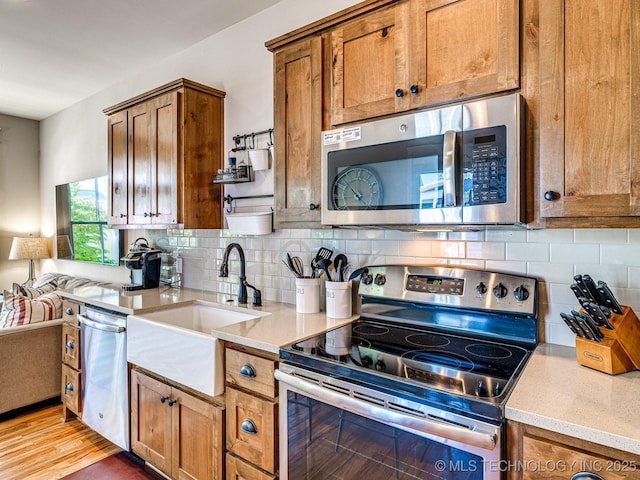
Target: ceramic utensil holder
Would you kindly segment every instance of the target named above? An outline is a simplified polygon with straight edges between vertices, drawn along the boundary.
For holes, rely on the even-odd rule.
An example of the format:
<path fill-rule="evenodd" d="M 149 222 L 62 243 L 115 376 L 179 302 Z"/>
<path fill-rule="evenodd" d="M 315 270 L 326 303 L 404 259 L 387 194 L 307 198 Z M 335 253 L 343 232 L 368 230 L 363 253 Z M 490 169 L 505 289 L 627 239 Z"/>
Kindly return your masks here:
<path fill-rule="evenodd" d="M 295 282 L 296 286 L 296 312 L 305 314 L 316 313 L 320 311 L 320 278 L 296 278 Z"/>
<path fill-rule="evenodd" d="M 613 313 L 609 320 L 614 329 L 610 329 L 602 327 L 598 327 L 604 337 L 600 343 L 580 337 L 576 337 L 576 359 L 579 364 L 613 375 L 640 369 L 640 321 L 633 310 L 627 306 L 622 306 L 624 312 L 620 315 Z"/>
<path fill-rule="evenodd" d="M 327 281 L 325 285 L 326 291 L 326 313 L 328 317 L 335 318 L 349 318 L 352 314 L 351 281 L 345 282 L 333 282 Z"/>

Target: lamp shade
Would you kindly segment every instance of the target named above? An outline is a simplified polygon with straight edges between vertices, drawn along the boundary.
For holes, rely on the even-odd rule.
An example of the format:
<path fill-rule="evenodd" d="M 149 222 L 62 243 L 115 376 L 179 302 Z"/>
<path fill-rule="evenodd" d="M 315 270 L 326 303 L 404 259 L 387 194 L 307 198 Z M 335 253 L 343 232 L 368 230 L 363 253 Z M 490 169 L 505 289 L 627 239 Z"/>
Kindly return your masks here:
<path fill-rule="evenodd" d="M 12 243 L 9 256 L 9 260 L 40 259 L 45 259 L 50 258 L 47 239 L 40 237 L 14 237 Z"/>

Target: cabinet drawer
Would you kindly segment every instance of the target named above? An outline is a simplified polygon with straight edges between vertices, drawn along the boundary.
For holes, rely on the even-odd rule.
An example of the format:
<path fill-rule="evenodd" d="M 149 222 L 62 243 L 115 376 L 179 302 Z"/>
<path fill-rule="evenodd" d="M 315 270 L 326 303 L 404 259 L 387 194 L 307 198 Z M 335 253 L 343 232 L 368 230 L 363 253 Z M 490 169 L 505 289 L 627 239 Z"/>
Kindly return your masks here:
<path fill-rule="evenodd" d="M 274 371 L 276 367 L 276 362 L 272 360 L 267 359 L 244 352 L 231 349 L 226 349 L 226 380 L 227 384 L 244 388 L 253 391 L 262 395 L 274 398 L 277 396 L 276 383 L 274 376 Z"/>
<path fill-rule="evenodd" d="M 268 474 L 264 472 L 252 465 L 230 453 L 226 453 L 226 480 L 274 480 L 278 477 L 274 475 Z"/>
<path fill-rule="evenodd" d="M 226 446 L 228 450 L 269 472 L 275 473 L 277 466 L 277 444 L 278 440 L 277 423 L 277 402 L 261 399 L 229 387 L 226 392 L 227 422 Z"/>
<path fill-rule="evenodd" d="M 67 365 L 76 370 L 81 368 L 80 337 L 80 328 L 74 325 L 70 325 L 65 323 L 62 327 L 62 362 Z"/>
<path fill-rule="evenodd" d="M 76 316 L 79 312 L 80 304 L 69 300 L 63 300 L 62 306 L 63 312 L 63 318 L 67 323 L 75 325 L 79 325 L 79 323 Z"/>
<path fill-rule="evenodd" d="M 66 407 L 78 415 L 80 414 L 81 406 L 80 400 L 81 398 L 80 394 L 81 386 L 81 373 L 71 368 L 67 365 L 62 365 L 62 375 L 61 392 L 62 400 Z"/>

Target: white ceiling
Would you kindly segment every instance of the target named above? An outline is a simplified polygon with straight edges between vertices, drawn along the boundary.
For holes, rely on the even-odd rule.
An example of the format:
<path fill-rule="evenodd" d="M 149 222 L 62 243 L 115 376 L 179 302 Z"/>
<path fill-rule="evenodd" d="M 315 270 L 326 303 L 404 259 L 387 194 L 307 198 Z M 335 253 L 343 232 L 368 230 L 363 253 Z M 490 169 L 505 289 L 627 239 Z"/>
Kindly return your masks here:
<path fill-rule="evenodd" d="M 112 85 L 128 75 L 184 49 L 280 1 L 275 0 L 0 0 L 0 113 L 37 120 L 45 118 Z"/>

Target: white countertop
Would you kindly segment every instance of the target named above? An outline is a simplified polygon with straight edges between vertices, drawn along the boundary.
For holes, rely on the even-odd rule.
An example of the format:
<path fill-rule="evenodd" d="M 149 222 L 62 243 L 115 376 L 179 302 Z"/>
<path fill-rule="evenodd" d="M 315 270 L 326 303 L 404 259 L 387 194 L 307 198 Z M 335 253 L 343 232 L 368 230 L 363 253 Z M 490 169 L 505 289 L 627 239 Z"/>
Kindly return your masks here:
<path fill-rule="evenodd" d="M 549 344 L 543 344 L 536 349 L 506 404 L 506 419 L 527 424 L 635 454 L 640 454 L 640 370 L 613 376 L 577 364 L 575 348 Z"/>
<path fill-rule="evenodd" d="M 238 323 L 215 329 L 212 333 L 218 338 L 273 353 L 278 353 L 280 347 L 321 333 L 327 330 L 347 324 L 358 318 L 358 315 L 343 319 L 334 319 L 326 316 L 325 312 L 313 314 L 301 314 L 296 312 L 295 305 L 264 301 L 262 307 L 238 305 L 235 296 L 226 295 L 190 289 L 178 289 L 167 287 L 126 292 L 116 287 L 93 286 L 77 287 L 71 291 L 62 291 L 61 295 L 70 299 L 127 314 L 141 314 L 199 301 L 235 307 L 268 314 L 259 318 Z"/>

